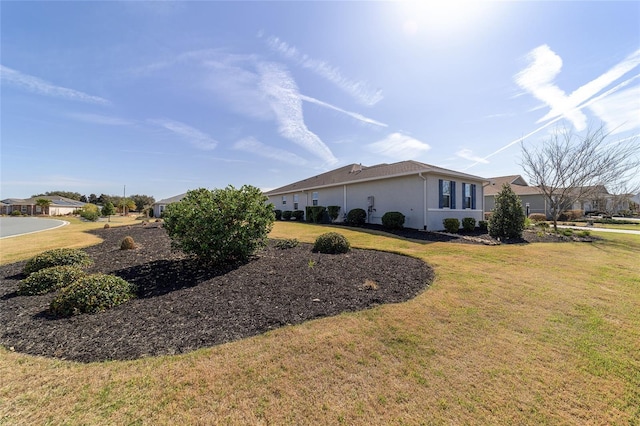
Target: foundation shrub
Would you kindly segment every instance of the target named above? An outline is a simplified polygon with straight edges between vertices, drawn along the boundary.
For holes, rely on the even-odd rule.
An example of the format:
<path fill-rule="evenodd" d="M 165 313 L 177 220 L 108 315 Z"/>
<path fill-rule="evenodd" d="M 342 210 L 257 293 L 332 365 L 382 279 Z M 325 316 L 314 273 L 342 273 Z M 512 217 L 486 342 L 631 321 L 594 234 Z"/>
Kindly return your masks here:
<path fill-rule="evenodd" d="M 54 299 L 50 302 L 50 310 L 54 315 L 65 317 L 85 313 L 97 313 L 119 305 L 135 297 L 135 287 L 123 279 L 114 275 L 98 274 L 93 274 L 84 277 L 61 289 Z"/>
<path fill-rule="evenodd" d="M 304 219 L 304 211 L 300 210 L 294 210 L 292 213 L 292 219 L 296 220 L 297 221 L 303 221 Z"/>
<path fill-rule="evenodd" d="M 46 251 L 35 256 L 27 261 L 23 270 L 24 275 L 28 275 L 39 270 L 55 266 L 68 265 L 73 265 L 81 267 L 90 266 L 93 262 L 87 253 L 81 250 L 68 248 L 60 248 Z"/>
<path fill-rule="evenodd" d="M 347 224 L 353 226 L 363 226 L 366 222 L 367 214 L 365 210 L 361 208 L 356 208 L 349 211 L 347 215 Z"/>
<path fill-rule="evenodd" d="M 488 227 L 488 222 L 484 220 L 480 220 L 478 223 L 478 226 L 481 231 L 487 231 Z"/>
<path fill-rule="evenodd" d="M 134 239 L 130 236 L 126 236 L 122 241 L 120 247 L 121 250 L 128 250 L 135 249 L 136 245 Z"/>
<path fill-rule="evenodd" d="M 455 218 L 447 218 L 443 219 L 443 225 L 446 231 L 450 233 L 457 233 L 460 227 L 460 223 L 459 219 Z"/>
<path fill-rule="evenodd" d="M 22 214 L 20 210 L 14 210 L 9 214 L 12 216 L 21 216 Z"/>
<path fill-rule="evenodd" d="M 393 211 L 394 212 L 387 212 L 382 216 L 381 220 L 384 227 L 391 229 L 402 229 L 404 225 L 405 221 L 405 216 L 401 212 L 397 212 Z"/>
<path fill-rule="evenodd" d="M 282 220 L 282 210 L 278 209 L 276 209 L 274 210 L 275 220 Z"/>
<path fill-rule="evenodd" d="M 287 221 L 291 219 L 292 215 L 293 212 L 290 210 L 286 210 L 282 212 L 282 220 L 287 220 Z"/>
<path fill-rule="evenodd" d="M 462 219 L 462 227 L 464 231 L 470 232 L 475 230 L 476 221 L 475 218 L 471 217 L 466 217 Z"/>
<path fill-rule="evenodd" d="M 323 223 L 326 212 L 326 207 L 322 206 L 306 206 L 306 213 L 307 221 L 313 223 Z"/>
<path fill-rule="evenodd" d="M 51 292 L 67 286 L 86 275 L 81 267 L 70 265 L 61 265 L 42 269 L 31 274 L 25 279 L 20 281 L 18 285 L 18 294 L 23 295 L 39 295 Z"/>
<path fill-rule="evenodd" d="M 533 213 L 529 215 L 529 219 L 533 222 L 535 223 L 542 222 L 546 221 L 546 215 L 541 213 Z"/>
<path fill-rule="evenodd" d="M 331 206 L 327 206 L 327 211 L 328 215 L 332 222 L 335 222 L 338 218 L 341 207 L 342 206 L 337 206 L 333 205 Z"/>
<path fill-rule="evenodd" d="M 313 251 L 322 253 L 327 254 L 336 254 L 347 253 L 350 249 L 350 244 L 346 237 L 341 234 L 334 232 L 330 232 L 321 235 L 317 237 L 314 244 Z"/>

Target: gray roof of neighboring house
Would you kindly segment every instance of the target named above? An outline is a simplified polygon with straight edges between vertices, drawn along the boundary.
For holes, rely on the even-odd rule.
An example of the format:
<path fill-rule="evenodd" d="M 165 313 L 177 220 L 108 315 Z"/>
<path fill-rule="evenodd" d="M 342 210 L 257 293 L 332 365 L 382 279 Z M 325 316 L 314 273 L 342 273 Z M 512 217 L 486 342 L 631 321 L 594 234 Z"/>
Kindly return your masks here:
<path fill-rule="evenodd" d="M 38 196 L 26 199 L 10 198 L 1 201 L 4 203 L 10 205 L 36 205 L 38 199 L 46 199 L 51 201 L 50 207 L 83 207 L 86 203 L 79 201 L 60 196 Z"/>
<path fill-rule="evenodd" d="M 160 200 L 155 202 L 154 205 L 166 205 L 172 203 L 181 201 L 186 195 L 186 192 L 182 194 L 178 195 L 168 198 Z"/>
<path fill-rule="evenodd" d="M 520 196 L 531 195 L 540 195 L 544 193 L 536 186 L 529 186 L 525 180 L 519 175 L 508 175 L 510 176 L 493 177 L 488 179 L 491 183 L 484 187 L 484 196 L 494 196 L 500 192 L 505 183 L 509 185 L 515 194 Z"/>
<path fill-rule="evenodd" d="M 352 164 L 318 175 L 289 184 L 272 190 L 265 193 L 267 196 L 326 187 L 366 181 L 378 180 L 421 173 L 434 173 L 474 180 L 487 181 L 484 178 L 447 169 L 415 161 L 402 161 L 397 163 L 387 164 L 385 163 L 372 166 L 363 166 L 359 164 Z"/>

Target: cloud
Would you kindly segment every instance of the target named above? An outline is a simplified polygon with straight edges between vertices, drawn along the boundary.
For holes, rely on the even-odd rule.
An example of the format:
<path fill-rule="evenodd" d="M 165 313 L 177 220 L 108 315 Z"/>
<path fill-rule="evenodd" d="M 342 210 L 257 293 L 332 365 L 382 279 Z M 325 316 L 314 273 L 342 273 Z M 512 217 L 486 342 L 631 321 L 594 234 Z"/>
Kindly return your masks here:
<path fill-rule="evenodd" d="M 563 64 L 561 57 L 551 50 L 549 46 L 542 45 L 528 53 L 527 57 L 531 63 L 514 77 L 517 84 L 538 99 L 542 101 L 551 108 L 547 114 L 536 122 L 540 123 L 561 117 L 570 121 L 579 132 L 587 128 L 587 118 L 582 110 L 595 96 L 629 72 L 640 65 L 640 50 L 636 50 L 622 61 L 598 77 L 580 87 L 568 95 L 553 82 L 560 72 Z M 606 118 L 615 118 L 613 115 L 596 107 L 595 111 L 599 117 L 606 121 Z M 615 99 L 622 100 L 626 103 L 627 99 L 620 96 L 605 103 L 614 110 L 620 108 L 614 103 Z"/>
<path fill-rule="evenodd" d="M 373 106 L 383 99 L 382 91 L 379 89 L 372 89 L 365 81 L 357 81 L 349 79 L 343 76 L 339 68 L 333 66 L 324 61 L 313 59 L 307 55 L 302 53 L 296 48 L 281 40 L 277 37 L 271 36 L 266 39 L 266 43 L 269 48 L 303 68 L 308 69 L 329 81 L 361 103 L 367 106 Z"/>
<path fill-rule="evenodd" d="M 305 101 L 319 105 L 324 107 L 330 109 L 337 111 L 352 117 L 365 123 L 374 125 L 382 127 L 388 127 L 388 125 L 375 120 L 364 116 L 358 113 L 348 111 L 327 103 L 314 98 L 303 95 L 301 95 L 301 100 Z"/>
<path fill-rule="evenodd" d="M 411 159 L 416 158 L 431 148 L 428 144 L 400 133 L 392 133 L 382 140 L 367 145 L 367 149 L 372 152 L 389 157 L 397 159 Z"/>
<path fill-rule="evenodd" d="M 89 113 L 70 113 L 66 115 L 73 119 L 89 123 L 96 124 L 116 126 L 124 126 L 133 125 L 135 122 L 127 120 L 121 118 Z"/>
<path fill-rule="evenodd" d="M 218 142 L 214 139 L 202 132 L 181 122 L 164 119 L 162 120 L 149 120 L 150 123 L 164 128 L 178 135 L 189 142 L 192 145 L 198 149 L 203 150 L 212 150 L 216 148 Z"/>
<path fill-rule="evenodd" d="M 110 104 L 109 100 L 99 97 L 90 95 L 76 90 L 54 85 L 39 78 L 26 74 L 20 72 L 4 66 L 0 64 L 0 74 L 1 80 L 13 85 L 20 87 L 30 92 L 46 96 L 97 104 L 106 105 Z"/>
<path fill-rule="evenodd" d="M 296 165 L 304 165 L 308 162 L 297 155 L 287 151 L 266 145 L 263 143 L 252 137 L 248 137 L 237 141 L 233 146 L 234 149 L 243 151 L 258 155 L 267 158 L 285 162 Z"/>
<path fill-rule="evenodd" d="M 490 162 L 484 158 L 474 155 L 472 150 L 468 149 L 461 149 L 454 154 L 459 157 L 468 160 L 481 163 L 487 164 Z"/>
<path fill-rule="evenodd" d="M 607 124 L 607 131 L 613 134 L 640 128 L 640 85 L 629 89 L 594 102 L 589 108 Z"/>
<path fill-rule="evenodd" d="M 274 63 L 259 63 L 258 67 L 260 71 L 260 87 L 276 118 L 280 135 L 299 145 L 320 158 L 329 165 L 336 164 L 337 160 L 327 146 L 318 136 L 309 130 L 304 122 L 302 107 L 302 101 L 296 83 L 284 67 Z"/>

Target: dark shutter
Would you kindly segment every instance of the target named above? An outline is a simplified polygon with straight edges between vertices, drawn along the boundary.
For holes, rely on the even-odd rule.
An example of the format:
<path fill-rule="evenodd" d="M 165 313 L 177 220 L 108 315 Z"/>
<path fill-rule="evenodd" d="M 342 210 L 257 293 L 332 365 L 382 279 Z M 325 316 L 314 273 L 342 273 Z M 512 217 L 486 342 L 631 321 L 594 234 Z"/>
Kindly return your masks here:
<path fill-rule="evenodd" d="M 475 184 L 471 184 L 471 207 L 472 209 L 476 209 L 476 186 Z"/>
<path fill-rule="evenodd" d="M 462 209 L 466 209 L 466 186 L 467 184 L 463 182 L 462 185 Z"/>
<path fill-rule="evenodd" d="M 456 207 L 456 183 L 455 181 L 451 181 L 450 184 L 450 188 L 451 198 L 450 207 L 451 209 L 455 209 Z"/>
<path fill-rule="evenodd" d="M 443 180 L 441 179 L 439 179 L 439 208 L 442 209 L 443 207 Z"/>

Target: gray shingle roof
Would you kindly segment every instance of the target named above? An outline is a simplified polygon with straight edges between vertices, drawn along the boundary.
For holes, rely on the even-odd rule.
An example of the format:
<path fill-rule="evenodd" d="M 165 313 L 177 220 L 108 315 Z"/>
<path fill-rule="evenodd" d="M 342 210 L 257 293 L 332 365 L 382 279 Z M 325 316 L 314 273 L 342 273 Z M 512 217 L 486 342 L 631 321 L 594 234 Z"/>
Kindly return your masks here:
<path fill-rule="evenodd" d="M 166 205 L 172 203 L 181 201 L 186 195 L 186 193 L 184 193 L 172 197 L 160 200 L 154 203 L 154 205 Z"/>
<path fill-rule="evenodd" d="M 486 180 L 483 178 L 415 161 L 403 161 L 390 164 L 385 163 L 372 166 L 365 166 L 358 164 L 351 164 L 328 172 L 295 182 L 264 193 L 269 196 L 278 194 L 333 186 L 365 181 L 378 180 L 407 175 L 422 173 L 434 173 L 465 178 L 472 180 Z"/>

